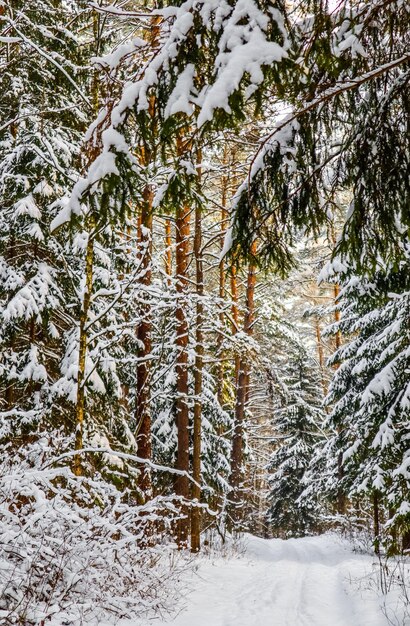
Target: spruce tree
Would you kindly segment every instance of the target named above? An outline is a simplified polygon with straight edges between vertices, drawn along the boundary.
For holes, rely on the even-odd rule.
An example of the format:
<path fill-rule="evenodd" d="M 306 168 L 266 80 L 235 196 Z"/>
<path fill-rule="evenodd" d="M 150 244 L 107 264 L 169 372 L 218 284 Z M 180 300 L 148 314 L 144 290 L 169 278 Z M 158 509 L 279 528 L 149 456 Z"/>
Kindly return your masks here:
<path fill-rule="evenodd" d="M 354 264 L 343 266 L 336 264 L 337 272 L 329 268 L 334 278 L 342 282 L 341 302 L 342 320 L 328 330 L 331 332 L 342 331 L 349 340 L 332 356 L 332 362 L 338 366 L 330 387 L 328 402 L 333 407 L 329 420 L 335 434 L 329 443 L 329 460 L 342 453 L 343 465 L 342 487 L 352 497 L 366 498 L 378 504 L 380 520 L 374 520 L 377 528 L 384 518 L 388 523 L 381 531 L 387 546 L 393 550 L 392 537 L 399 532 L 407 543 L 409 524 L 408 500 L 410 491 L 408 476 L 408 430 L 406 417 L 408 410 L 408 366 L 409 344 L 408 321 L 409 309 L 408 286 L 408 261 L 407 246 L 403 246 L 400 262 L 382 265 L 368 278 L 359 275 Z M 327 486 L 330 493 L 334 485 L 336 469 L 331 463 L 330 481 Z"/>
<path fill-rule="evenodd" d="M 267 122 L 269 128 L 249 162 L 248 175 L 238 195 L 233 223 L 233 242 L 240 245 L 246 255 L 251 256 L 251 244 L 257 238 L 261 243 L 256 261 L 269 264 L 280 271 L 288 271 L 293 262 L 293 247 L 300 231 L 319 235 L 323 226 L 328 225 L 340 192 L 351 198 L 342 236 L 337 247 L 342 254 L 348 251 L 363 267 L 375 266 L 379 254 L 396 254 L 396 242 L 407 232 L 409 222 L 408 97 L 409 71 L 409 14 L 407 5 L 399 0 L 391 2 L 366 1 L 329 3 L 310 1 L 298 4 L 289 14 L 291 41 L 287 64 L 282 65 L 281 87 L 266 85 L 265 96 L 275 95 Z"/>
<path fill-rule="evenodd" d="M 288 330 L 286 334 L 286 352 L 279 363 L 274 365 L 274 390 L 277 395 L 277 404 L 272 417 L 272 425 L 274 430 L 275 448 L 268 465 L 269 477 L 269 507 L 266 520 L 273 530 L 286 535 L 301 536 L 316 531 L 320 528 L 320 504 L 318 495 L 307 497 L 309 469 L 317 448 L 323 445 L 323 429 L 324 413 L 321 407 L 321 389 L 319 371 L 313 359 L 306 350 L 297 334 Z"/>
<path fill-rule="evenodd" d="M 1 385 L 4 392 L 2 406 L 13 419 L 13 430 L 17 434 L 21 426 L 27 434 L 31 421 L 35 424 L 51 415 L 51 387 L 58 377 L 62 337 L 72 326 L 72 319 L 65 306 L 75 293 L 77 261 L 63 239 L 50 235 L 50 223 L 60 209 L 60 204 L 68 194 L 76 174 L 76 164 L 89 103 L 81 88 L 81 58 L 82 44 L 75 31 L 67 31 L 66 23 L 75 24 L 80 9 L 64 3 L 42 0 L 38 3 L 13 2 L 1 7 L 0 24 L 6 34 L 0 48 L 4 65 L 1 107 L 4 113 L 0 139 L 0 160 L 1 164 L 0 193 L 1 229 L 0 250 L 2 271 L 1 278 Z"/>

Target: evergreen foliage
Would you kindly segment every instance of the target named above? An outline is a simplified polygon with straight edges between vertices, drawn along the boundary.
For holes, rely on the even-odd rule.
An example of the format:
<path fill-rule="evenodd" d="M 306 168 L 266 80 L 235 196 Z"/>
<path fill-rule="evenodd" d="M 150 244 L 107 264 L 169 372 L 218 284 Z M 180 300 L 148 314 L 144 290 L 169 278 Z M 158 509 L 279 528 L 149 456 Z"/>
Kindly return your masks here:
<path fill-rule="evenodd" d="M 15 434 L 48 415 L 52 411 L 51 387 L 58 380 L 63 336 L 72 328 L 72 318 L 65 308 L 75 295 L 78 266 L 75 256 L 62 238 L 50 236 L 50 224 L 59 209 L 59 203 L 67 196 L 75 178 L 81 137 L 85 127 L 84 97 L 74 76 L 82 71 L 80 64 L 82 43 L 75 34 L 66 30 L 66 24 L 78 18 L 79 8 L 45 0 L 35 4 L 16 2 L 3 7 L 0 22 L 7 35 L 2 46 L 2 58 L 5 68 L 2 78 L 2 109 L 4 113 L 0 142 L 1 280 L 1 365 L 2 409 L 11 418 Z"/>
<path fill-rule="evenodd" d="M 391 531 L 393 527 L 405 534 L 409 526 L 408 424 L 407 417 L 409 406 L 408 367 L 409 345 L 408 320 L 409 313 L 408 284 L 408 257 L 405 246 L 399 265 L 379 267 L 370 278 L 360 277 L 353 266 L 347 266 L 337 272 L 329 268 L 334 280 L 340 280 L 343 286 L 340 303 L 342 315 L 340 322 L 329 328 L 329 332 L 341 331 L 351 339 L 332 356 L 332 363 L 338 366 L 330 387 L 328 401 L 333 408 L 329 420 L 335 435 L 331 438 L 327 452 L 329 460 L 342 456 L 343 477 L 341 486 L 349 495 L 370 498 L 376 495 L 385 508 L 385 515 L 389 523 L 384 532 L 386 543 L 391 544 Z M 331 466 L 329 489 L 334 481 L 337 468 Z"/>
<path fill-rule="evenodd" d="M 287 536 L 302 536 L 316 531 L 320 526 L 320 507 L 318 494 L 310 494 L 306 497 L 306 480 L 317 449 L 322 447 L 324 440 L 322 427 L 324 421 L 319 374 L 318 369 L 296 332 L 289 328 L 284 327 L 278 338 L 278 352 L 280 356 L 272 367 L 273 390 L 277 398 L 272 419 L 272 423 L 276 445 L 267 468 L 269 472 L 269 507 L 266 520 L 274 532 L 279 532 Z"/>
<path fill-rule="evenodd" d="M 337 1 L 182 0 L 153 3 L 56 0 L 0 0 L 0 441 L 4 453 L 0 493 L 0 539 L 7 551 L 0 568 L 1 610 L 12 623 L 80 623 L 82 619 L 104 620 L 113 608 L 103 577 L 106 554 L 120 619 L 135 617 L 135 606 L 145 604 L 144 619 L 162 607 L 154 588 L 173 568 L 163 563 L 175 546 L 197 552 L 203 532 L 225 538 L 244 529 L 288 537 L 314 533 L 352 513 L 357 502 L 373 515 L 377 550 L 383 541 L 390 552 L 410 546 L 409 365 L 409 172 L 409 6 L 402 0 Z M 82 604 L 80 576 L 91 589 Z M 316 273 L 332 257 L 317 286 Z M 39 536 L 44 547 L 36 566 Z M 333 319 L 323 340 L 322 324 Z M 135 602 L 128 593 L 136 580 Z M 335 218 L 348 207 L 340 225 Z M 326 405 L 321 403 L 331 379 Z"/>
<path fill-rule="evenodd" d="M 366 268 L 375 266 L 379 254 L 395 256 L 398 243 L 407 232 L 409 199 L 408 123 L 409 115 L 409 11 L 406 2 L 339 2 L 335 8 L 327 2 L 299 2 L 292 15 L 292 45 L 288 53 L 291 63 L 282 77 L 285 95 L 277 105 L 270 131 L 262 138 L 257 152 L 250 164 L 250 173 L 239 192 L 233 223 L 233 239 L 249 257 L 252 241 L 260 240 L 257 261 L 286 272 L 291 266 L 293 245 L 300 231 L 317 235 L 328 222 L 338 193 L 350 194 L 351 200 L 342 237 L 337 246 L 337 253 L 348 253 Z"/>

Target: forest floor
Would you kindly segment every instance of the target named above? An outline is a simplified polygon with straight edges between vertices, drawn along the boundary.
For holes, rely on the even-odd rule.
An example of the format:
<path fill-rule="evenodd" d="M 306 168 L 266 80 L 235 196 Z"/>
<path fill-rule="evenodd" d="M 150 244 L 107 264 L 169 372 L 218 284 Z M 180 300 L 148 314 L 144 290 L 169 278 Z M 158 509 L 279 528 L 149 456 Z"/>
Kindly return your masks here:
<path fill-rule="evenodd" d="M 186 598 L 185 605 L 176 617 L 167 621 L 156 619 L 148 623 L 154 626 L 166 625 L 173 626 L 385 626 L 389 624 L 405 625 L 410 623 L 401 615 L 399 594 L 394 592 L 385 597 L 378 591 L 376 582 L 378 566 L 377 560 L 370 555 L 355 553 L 347 543 L 332 535 L 285 540 L 277 539 L 266 540 L 250 536 L 245 537 L 243 554 L 228 558 L 200 557 L 195 573 L 189 573 L 187 583 L 191 589 Z"/>

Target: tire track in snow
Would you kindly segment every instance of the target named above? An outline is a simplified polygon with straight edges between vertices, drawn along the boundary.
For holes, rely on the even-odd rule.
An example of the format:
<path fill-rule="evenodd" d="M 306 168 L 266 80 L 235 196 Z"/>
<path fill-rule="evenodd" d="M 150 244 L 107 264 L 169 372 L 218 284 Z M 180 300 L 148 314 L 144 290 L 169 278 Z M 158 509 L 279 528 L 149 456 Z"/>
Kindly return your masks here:
<path fill-rule="evenodd" d="M 245 558 L 217 559 L 212 562 L 199 556 L 200 576 L 192 581 L 196 587 L 187 599 L 187 610 L 178 615 L 175 620 L 148 622 L 154 626 L 166 625 L 173 626 L 387 626 L 387 622 L 381 612 L 376 598 L 363 600 L 364 594 L 348 583 L 349 574 L 354 578 L 363 576 L 371 565 L 371 557 L 355 555 L 335 537 L 329 536 L 287 540 L 267 540 L 248 536 Z M 133 622 L 131 626 L 149 626 L 146 624 Z"/>

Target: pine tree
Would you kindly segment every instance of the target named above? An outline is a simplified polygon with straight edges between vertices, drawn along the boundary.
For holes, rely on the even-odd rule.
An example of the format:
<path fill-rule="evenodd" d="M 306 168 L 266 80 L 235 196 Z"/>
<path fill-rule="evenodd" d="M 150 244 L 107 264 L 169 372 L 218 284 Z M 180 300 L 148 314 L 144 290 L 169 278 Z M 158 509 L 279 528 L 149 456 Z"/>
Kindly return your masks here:
<path fill-rule="evenodd" d="M 338 250 L 354 255 L 356 262 L 368 267 L 376 265 L 378 254 L 395 254 L 396 244 L 408 227 L 409 218 L 408 149 L 409 15 L 407 4 L 400 1 L 338 2 L 335 8 L 328 2 L 303 2 L 289 12 L 291 44 L 288 54 L 289 63 L 282 66 L 281 87 L 264 85 L 269 128 L 249 162 L 248 175 L 238 195 L 233 227 L 233 242 L 240 245 L 246 255 L 251 256 L 251 246 L 256 237 L 260 242 L 257 261 L 268 264 L 282 272 L 290 270 L 293 260 L 293 246 L 300 230 L 318 236 L 332 214 L 337 195 L 342 192 L 352 199 Z M 272 92 L 277 93 L 276 100 L 267 101 Z M 283 101 L 287 107 L 284 117 Z"/>
<path fill-rule="evenodd" d="M 408 505 L 409 490 L 407 437 L 408 385 L 407 376 L 409 345 L 408 328 L 409 303 L 408 298 L 408 263 L 407 246 L 403 247 L 400 262 L 382 265 L 368 278 L 359 275 L 354 265 L 335 264 L 335 268 L 330 267 L 330 275 L 342 282 L 341 301 L 342 316 L 340 322 L 330 328 L 330 332 L 342 331 L 350 340 L 333 354 L 333 362 L 339 365 L 330 387 L 329 402 L 333 407 L 329 422 L 337 434 L 330 440 L 329 459 L 337 452 L 343 455 L 343 486 L 351 497 L 361 497 L 376 502 L 382 516 L 381 507 L 389 523 L 381 532 L 389 548 L 394 550 L 392 530 L 399 531 L 407 542 L 409 524 Z M 336 468 L 329 474 L 334 482 Z M 328 489 L 332 489 L 332 479 L 328 484 Z M 376 519 L 375 527 L 382 521 Z"/>
<path fill-rule="evenodd" d="M 97 98 L 95 77 L 84 65 L 92 51 L 98 51 L 106 35 L 101 35 L 98 18 L 86 5 L 44 1 L 34 6 L 30 3 L 12 3 L 0 17 L 8 35 L 3 51 L 8 62 L 4 78 L 7 86 L 1 102 L 10 115 L 2 130 L 1 155 L 2 162 L 1 195 L 2 228 L 1 245 L 2 282 L 1 289 L 1 344 L 4 427 L 18 435 L 30 436 L 38 428 L 52 432 L 64 427 L 66 433 L 75 433 L 77 449 L 87 446 L 110 448 L 110 438 L 128 451 L 137 449 L 125 420 L 122 383 L 126 369 L 123 364 L 125 324 L 120 296 L 135 282 L 136 267 L 126 258 L 131 251 L 120 232 L 113 232 L 105 222 L 103 235 L 95 236 L 100 225 L 91 213 L 62 228 L 69 214 L 69 195 L 85 159 L 82 138 Z M 113 478 L 119 480 L 126 464 L 112 457 Z M 94 456 L 91 466 L 104 470 L 108 457 Z M 79 455 L 73 467 L 78 474 L 82 471 Z M 120 278 L 127 262 L 130 276 Z"/>
<path fill-rule="evenodd" d="M 300 537 L 320 529 L 318 493 L 314 498 L 308 497 L 306 492 L 309 469 L 317 448 L 323 445 L 323 429 L 324 413 L 321 407 L 322 400 L 319 370 L 295 331 L 283 325 L 279 343 L 286 352 L 282 352 L 281 359 L 272 366 L 273 389 L 276 396 L 276 405 L 272 419 L 276 442 L 276 446 L 269 463 L 269 506 L 267 520 L 270 526 L 277 532 Z"/>
<path fill-rule="evenodd" d="M 81 74 L 82 43 L 75 32 L 69 32 L 65 25 L 76 21 L 80 8 L 45 0 L 34 5 L 23 2 L 11 2 L 1 8 L 0 23 L 6 34 L 1 50 L 5 70 L 3 74 L 2 108 L 5 114 L 0 137 L 0 156 L 1 166 L 0 195 L 1 227 L 0 256 L 2 269 L 1 292 L 1 385 L 4 392 L 3 407 L 13 419 L 13 430 L 17 433 L 22 428 L 27 433 L 31 426 L 51 417 L 51 387 L 59 375 L 61 337 L 71 328 L 72 320 L 65 307 L 75 292 L 76 258 L 66 247 L 64 239 L 50 236 L 50 225 L 75 176 L 81 138 L 89 104 L 74 73 Z"/>

